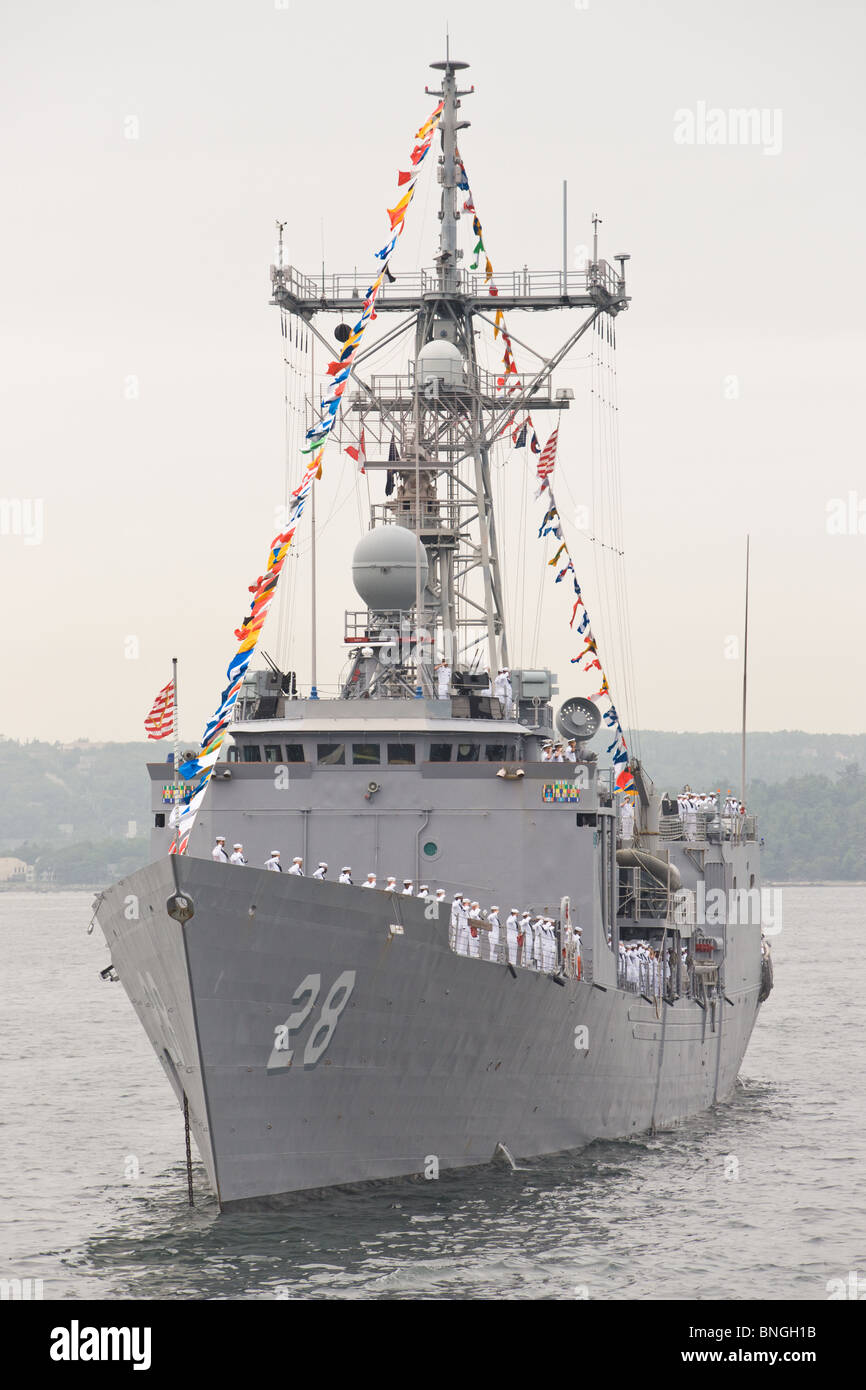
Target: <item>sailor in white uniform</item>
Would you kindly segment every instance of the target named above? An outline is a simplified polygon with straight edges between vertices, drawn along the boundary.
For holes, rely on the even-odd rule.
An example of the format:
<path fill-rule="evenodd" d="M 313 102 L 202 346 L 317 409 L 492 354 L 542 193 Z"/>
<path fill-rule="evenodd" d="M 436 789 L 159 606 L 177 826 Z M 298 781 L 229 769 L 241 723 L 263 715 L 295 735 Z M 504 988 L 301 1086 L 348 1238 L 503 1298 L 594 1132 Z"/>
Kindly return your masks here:
<path fill-rule="evenodd" d="M 449 699 L 452 674 L 452 670 L 444 660 L 436 667 L 437 683 L 437 695 L 439 699 Z"/>
<path fill-rule="evenodd" d="M 288 872 L 290 875 L 303 877 L 303 858 L 300 856 L 295 856 Z"/>
<path fill-rule="evenodd" d="M 387 878 L 385 887 L 383 891 L 396 893 L 397 889 L 396 878 L 393 876 L 388 876 Z"/>
<path fill-rule="evenodd" d="M 411 879 L 403 879 L 402 896 L 414 896 L 414 891 L 412 881 Z"/>
<path fill-rule="evenodd" d="M 542 916 L 538 916 L 532 923 L 532 945 L 531 960 L 534 969 L 539 970 L 542 968 L 543 951 L 543 928 L 546 919 Z"/>
<path fill-rule="evenodd" d="M 468 942 L 468 954 L 475 958 L 479 958 L 481 954 L 481 934 L 483 930 L 483 919 L 479 902 L 472 902 L 468 914 L 469 937 Z"/>
<path fill-rule="evenodd" d="M 265 869 L 278 872 L 282 872 L 282 866 L 280 862 L 280 852 L 277 850 L 272 850 L 270 856 L 264 865 Z"/>
<path fill-rule="evenodd" d="M 639 964 L 636 952 L 636 948 L 634 944 L 629 944 L 627 948 L 626 959 L 626 982 L 627 986 L 630 990 L 637 991 L 639 979 Z"/>
<path fill-rule="evenodd" d="M 508 671 L 504 668 L 500 668 L 493 682 L 493 693 L 498 700 L 504 717 L 508 717 L 511 711 L 513 693 Z"/>
<path fill-rule="evenodd" d="M 327 863 L 323 861 L 320 861 L 312 876 L 313 880 L 323 881 L 326 879 L 328 867 Z"/>
<path fill-rule="evenodd" d="M 444 902 L 446 898 L 446 894 L 444 889 L 440 888 L 436 890 L 436 891 L 434 900 L 438 903 Z"/>
<path fill-rule="evenodd" d="M 469 928 L 469 917 L 470 905 L 466 898 L 460 896 L 457 906 L 457 918 L 456 949 L 458 953 L 465 955 L 469 954 L 470 933 Z"/>
<path fill-rule="evenodd" d="M 430 901 L 430 896 L 429 887 L 425 884 L 420 884 L 418 891 L 417 896 L 424 901 Z"/>
<path fill-rule="evenodd" d="M 621 805 L 621 830 L 623 842 L 631 842 L 634 830 L 634 805 L 630 798 L 624 798 Z"/>
<path fill-rule="evenodd" d="M 457 950 L 457 939 L 459 930 L 461 913 L 462 897 L 459 892 L 453 895 L 451 908 L 449 930 L 449 944 L 452 950 Z"/>
<path fill-rule="evenodd" d="M 230 858 L 230 862 L 233 864 L 245 865 L 247 862 L 243 852 L 243 847 L 241 843 L 235 843 L 233 847 L 233 852 Z"/>
<path fill-rule="evenodd" d="M 512 908 L 506 919 L 505 930 L 507 961 L 513 965 L 517 965 L 518 945 L 519 915 L 517 906 Z"/>
<path fill-rule="evenodd" d="M 361 885 L 362 888 L 375 889 L 377 886 L 377 879 L 375 873 L 371 872 L 367 875 L 365 882 Z"/>
<path fill-rule="evenodd" d="M 341 870 L 337 883 L 352 886 L 353 884 L 351 866 L 344 866 Z"/>
<path fill-rule="evenodd" d="M 530 957 L 532 945 L 532 934 L 530 913 L 525 911 L 521 914 L 518 924 L 518 964 L 527 969 L 530 965 Z"/>
<path fill-rule="evenodd" d="M 659 962 L 658 957 L 655 951 L 651 949 L 650 956 L 650 980 L 651 992 L 653 996 L 657 996 L 659 992 L 660 975 L 659 974 Z"/>
<path fill-rule="evenodd" d="M 489 948 L 487 958 L 492 961 L 500 961 L 501 927 L 498 906 L 492 905 L 487 914 L 487 920 L 489 928 L 488 944 Z"/>
<path fill-rule="evenodd" d="M 228 856 L 225 847 L 225 837 L 221 836 L 217 836 L 212 852 L 212 858 L 215 862 L 228 863 Z"/>
<path fill-rule="evenodd" d="M 576 762 L 577 758 L 576 741 L 572 739 L 567 743 L 565 750 L 565 756 L 567 761 Z"/>
<path fill-rule="evenodd" d="M 557 945 L 555 924 L 552 918 L 546 918 L 543 930 L 543 969 L 549 973 L 557 968 Z"/>

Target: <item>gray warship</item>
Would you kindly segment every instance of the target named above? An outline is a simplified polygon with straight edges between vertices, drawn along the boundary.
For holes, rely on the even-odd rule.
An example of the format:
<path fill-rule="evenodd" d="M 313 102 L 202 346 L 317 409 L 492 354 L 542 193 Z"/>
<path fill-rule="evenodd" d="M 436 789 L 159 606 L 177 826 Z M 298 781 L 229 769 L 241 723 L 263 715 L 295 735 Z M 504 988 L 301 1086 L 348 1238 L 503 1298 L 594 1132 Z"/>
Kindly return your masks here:
<path fill-rule="evenodd" d="M 351 565 L 362 608 L 346 612 L 342 682 L 329 696 L 273 662 L 245 674 L 231 727 L 184 853 L 176 853 L 171 811 L 181 783 L 175 762 L 150 763 L 153 818 L 151 865 L 98 894 L 94 910 L 112 957 L 105 976 L 119 978 L 178 1099 L 221 1208 L 262 1203 L 311 1189 L 436 1174 L 505 1157 L 532 1158 L 676 1124 L 730 1097 L 772 974 L 760 923 L 760 855 L 755 820 L 718 800 L 685 818 L 660 796 L 637 757 L 628 759 L 635 822 L 626 824 L 616 772 L 588 747 L 603 721 L 598 702 L 573 696 L 557 707 L 558 677 L 547 669 L 510 669 L 504 584 L 491 479 L 492 449 L 517 409 L 476 353 L 477 328 L 493 309 L 577 313 L 581 320 L 516 398 L 535 412 L 568 410 L 572 392 L 554 389 L 552 374 L 581 337 L 626 310 L 625 255 L 614 268 L 594 251 L 583 270 L 497 277 L 498 295 L 462 265 L 456 240 L 466 173 L 458 149 L 463 64 L 450 59 L 433 65 L 441 77 L 440 234 L 433 269 L 388 277 L 376 306 L 407 319 L 410 346 L 402 374 L 354 374 L 342 408 L 355 438 L 389 441 L 363 457 L 375 501 Z M 354 315 L 363 302 L 355 275 L 304 276 L 280 257 L 270 279 L 285 338 L 302 332 L 320 340 L 317 315 Z M 553 924 L 553 952 L 532 958 L 524 932 L 515 955 L 503 926 L 513 907 Z M 499 940 L 482 918 L 467 936 L 452 904 L 457 892 L 501 912 Z M 216 863 L 211 852 L 217 835 L 243 843 L 248 864 Z M 303 875 L 263 869 L 274 847 L 303 860 Z M 551 765 L 545 747 L 556 738 L 573 741 L 573 760 Z M 623 963 L 638 941 L 657 963 L 634 972 Z M 388 874 L 411 880 L 412 894 L 382 888 Z M 489 678 L 508 671 L 505 699 Z M 310 876 L 320 860 L 331 866 L 325 881 Z M 375 892 L 360 886 L 369 870 L 379 876 Z M 353 883 L 332 881 L 348 865 Z"/>

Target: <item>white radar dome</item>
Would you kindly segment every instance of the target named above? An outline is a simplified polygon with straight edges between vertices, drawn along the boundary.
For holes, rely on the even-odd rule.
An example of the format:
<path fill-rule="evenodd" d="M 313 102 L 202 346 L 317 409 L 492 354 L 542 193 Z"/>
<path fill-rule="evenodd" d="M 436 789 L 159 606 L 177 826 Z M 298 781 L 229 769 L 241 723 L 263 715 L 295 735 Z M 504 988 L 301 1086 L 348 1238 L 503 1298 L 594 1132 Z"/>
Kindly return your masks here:
<path fill-rule="evenodd" d="M 448 340 L 440 339 L 427 342 L 418 353 L 418 376 L 422 387 L 437 379 L 446 385 L 456 387 L 465 383 L 464 358 L 459 348 Z"/>
<path fill-rule="evenodd" d="M 428 563 L 425 549 L 412 532 L 400 525 L 375 527 L 362 537 L 355 549 L 352 562 L 353 583 L 359 595 L 369 609 L 376 612 L 407 611 L 414 608 L 416 596 L 416 564 L 420 569 L 420 584 L 423 592 L 428 576 Z"/>

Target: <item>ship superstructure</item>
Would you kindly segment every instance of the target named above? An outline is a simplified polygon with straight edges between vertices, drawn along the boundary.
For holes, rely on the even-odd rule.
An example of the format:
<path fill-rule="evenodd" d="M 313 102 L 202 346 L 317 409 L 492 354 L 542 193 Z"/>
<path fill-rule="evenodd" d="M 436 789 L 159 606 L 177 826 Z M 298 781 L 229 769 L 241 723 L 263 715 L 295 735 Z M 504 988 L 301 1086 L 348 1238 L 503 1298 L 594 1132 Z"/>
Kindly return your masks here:
<path fill-rule="evenodd" d="M 153 764 L 153 864 L 102 894 L 96 908 L 114 964 L 179 1098 L 221 1205 L 257 1201 L 308 1188 L 401 1176 L 489 1161 L 500 1150 L 527 1157 L 671 1123 L 729 1096 L 768 983 L 755 896 L 761 875 L 755 823 L 719 800 L 688 820 L 670 817 L 639 761 L 618 750 L 609 769 L 587 747 L 603 716 L 593 700 L 571 699 L 557 709 L 558 676 L 546 668 L 513 668 L 491 474 L 491 451 L 529 416 L 568 410 L 573 392 L 555 386 L 553 373 L 584 334 L 628 308 L 623 255 L 615 270 L 594 251 L 583 270 L 495 277 L 463 267 L 457 241 L 466 171 L 458 148 L 464 63 L 438 62 L 440 234 L 432 269 L 388 277 L 375 297 L 376 314 L 399 313 L 408 347 L 403 371 L 377 375 L 374 344 L 347 373 L 342 416 L 370 477 L 374 501 L 350 568 L 362 606 L 347 611 L 343 636 L 346 664 L 334 699 L 272 664 L 238 679 L 230 727 L 182 854 L 177 849 L 177 778 L 170 764 Z M 516 385 L 478 360 L 477 333 L 510 310 L 578 313 L 561 346 Z M 320 315 L 355 315 L 370 303 L 353 275 L 305 276 L 280 260 L 271 270 L 272 304 L 333 351 L 316 324 Z M 247 865 L 212 861 L 216 835 L 243 843 Z M 453 907 L 456 893 L 498 912 L 500 930 Z M 277 846 L 286 869 L 297 854 L 305 876 L 261 868 Z M 515 951 L 505 925 L 512 910 L 528 921 Z M 549 762 L 548 745 L 557 738 L 573 749 L 564 762 Z M 721 895 L 713 920 L 701 917 L 708 889 Z M 588 664 L 602 669 L 586 620 Z M 634 822 L 621 814 L 626 791 L 635 804 Z M 309 877 L 318 863 L 328 864 L 327 882 Z M 370 871 L 378 877 L 374 892 L 360 886 Z M 350 866 L 353 883 L 333 881 Z"/>

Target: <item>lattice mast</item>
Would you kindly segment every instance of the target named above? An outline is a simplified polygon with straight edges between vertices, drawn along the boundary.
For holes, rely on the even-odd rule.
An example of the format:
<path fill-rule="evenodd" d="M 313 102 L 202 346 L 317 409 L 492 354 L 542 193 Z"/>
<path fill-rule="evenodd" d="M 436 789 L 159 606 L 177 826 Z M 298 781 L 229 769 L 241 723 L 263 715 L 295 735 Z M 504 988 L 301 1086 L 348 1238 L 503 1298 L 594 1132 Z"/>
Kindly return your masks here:
<path fill-rule="evenodd" d="M 458 237 L 461 167 L 456 136 L 470 123 L 460 118 L 461 100 L 475 89 L 458 89 L 457 74 L 469 65 L 449 58 L 430 65 L 442 74 L 440 87 L 431 92 L 443 101 L 438 178 L 441 186 L 439 245 L 432 270 L 397 274 L 380 292 L 376 311 L 408 314 L 407 321 L 357 358 L 356 368 L 414 325 L 414 355 L 405 374 L 382 376 L 354 371 L 345 415 L 355 437 L 367 432 L 367 469 L 375 482 L 390 475 L 394 486 L 384 500 L 371 504 L 371 527 L 395 523 L 413 531 L 425 548 L 428 566 L 426 585 L 418 584 L 412 611 L 395 614 L 348 613 L 345 636 L 355 661 L 343 693 L 365 693 L 374 683 L 381 694 L 434 693 L 433 664 L 443 654 L 454 667 L 487 666 L 492 673 L 510 660 L 490 472 L 490 449 L 513 415 L 530 405 L 533 412 L 568 407 L 568 400 L 554 395 L 550 380 L 555 367 L 602 312 L 615 314 L 627 306 L 622 257 L 618 275 L 596 257 L 584 271 L 537 275 L 525 271 L 498 279 L 495 296 L 483 279 L 462 269 Z M 588 308 L 593 311 L 514 396 L 504 394 L 497 374 L 482 369 L 476 353 L 476 320 L 489 322 L 494 310 Z M 355 314 L 364 300 L 356 275 L 324 274 L 318 282 L 282 265 L 271 268 L 274 304 L 304 317 L 328 349 L 312 322 L 317 312 Z M 429 633 L 430 642 L 402 641 L 400 662 L 381 670 L 378 644 L 371 659 L 364 639 L 397 620 L 412 633 Z M 393 440 L 398 458 L 371 456 L 370 435 L 382 441 L 382 455 Z"/>

